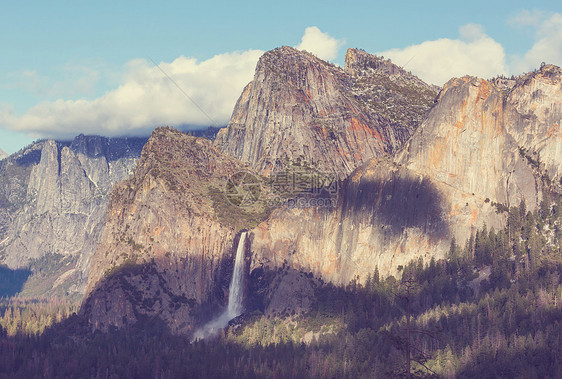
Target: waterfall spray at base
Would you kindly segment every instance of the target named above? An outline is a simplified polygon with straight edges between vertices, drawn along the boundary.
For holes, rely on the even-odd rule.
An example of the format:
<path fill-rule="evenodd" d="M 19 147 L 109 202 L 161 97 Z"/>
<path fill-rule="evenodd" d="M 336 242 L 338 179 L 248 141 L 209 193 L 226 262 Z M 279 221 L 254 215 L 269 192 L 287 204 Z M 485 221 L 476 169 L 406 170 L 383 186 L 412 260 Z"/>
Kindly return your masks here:
<path fill-rule="evenodd" d="M 242 304 L 243 298 L 243 282 L 244 260 L 244 252 L 246 232 L 242 232 L 238 243 L 233 273 L 229 288 L 228 306 L 223 313 L 194 332 L 192 341 L 209 337 L 215 335 L 221 330 L 227 326 L 229 321 L 243 313 L 243 308 Z"/>

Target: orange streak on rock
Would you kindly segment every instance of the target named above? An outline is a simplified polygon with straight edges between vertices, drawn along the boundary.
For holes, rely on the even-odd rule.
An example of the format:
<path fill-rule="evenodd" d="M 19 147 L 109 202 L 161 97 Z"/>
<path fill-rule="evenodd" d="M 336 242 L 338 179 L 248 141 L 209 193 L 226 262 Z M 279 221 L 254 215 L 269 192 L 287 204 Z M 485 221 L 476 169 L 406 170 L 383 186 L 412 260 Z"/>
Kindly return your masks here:
<path fill-rule="evenodd" d="M 443 158 L 445 150 L 445 146 L 443 143 L 437 142 L 431 149 L 430 154 L 431 164 L 432 162 L 433 166 L 437 167 Z"/>
<path fill-rule="evenodd" d="M 307 93 L 305 93 L 301 91 L 300 93 L 302 97 L 303 100 L 307 103 L 309 103 L 311 99 L 310 94 L 310 93 L 307 89 Z"/>
<path fill-rule="evenodd" d="M 474 224 L 477 222 L 478 213 L 477 209 L 473 209 L 471 213 L 471 223 Z"/>
<path fill-rule="evenodd" d="M 382 137 L 377 131 L 362 123 L 357 118 L 353 117 L 352 116 L 350 126 L 350 130 L 355 131 L 361 131 L 361 130 L 368 134 L 369 134 L 373 137 L 382 141 L 386 141 Z"/>
<path fill-rule="evenodd" d="M 560 125 L 558 124 L 554 124 L 548 129 L 547 134 L 547 136 L 550 137 L 556 136 L 557 134 L 561 137 L 562 137 L 562 133 L 560 130 Z"/>
<path fill-rule="evenodd" d="M 344 152 L 342 148 L 340 147 L 342 146 L 338 146 L 338 152 L 340 155 L 341 156 L 346 156 L 349 154 L 346 152 Z"/>
<path fill-rule="evenodd" d="M 460 118 L 454 125 L 457 129 L 461 129 L 464 127 L 466 119 L 466 114 L 467 102 L 466 100 L 462 100 L 460 104 L 459 114 Z"/>
<path fill-rule="evenodd" d="M 480 83 L 479 91 L 478 96 L 480 99 L 485 100 L 487 99 L 491 92 L 489 83 L 485 80 L 482 80 Z"/>
<path fill-rule="evenodd" d="M 456 216 L 460 214 L 460 208 L 459 204 L 454 204 L 454 205 L 450 212 L 450 217 Z"/>

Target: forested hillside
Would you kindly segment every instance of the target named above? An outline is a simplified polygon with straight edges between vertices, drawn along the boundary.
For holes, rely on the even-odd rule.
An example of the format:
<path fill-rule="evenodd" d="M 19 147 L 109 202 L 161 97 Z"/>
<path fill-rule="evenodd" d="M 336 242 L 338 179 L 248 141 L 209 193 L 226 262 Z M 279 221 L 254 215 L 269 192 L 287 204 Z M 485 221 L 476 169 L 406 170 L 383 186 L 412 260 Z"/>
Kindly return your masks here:
<path fill-rule="evenodd" d="M 410 302 L 411 328 L 425 333 L 412 333 L 412 369 L 418 377 L 555 378 L 562 376 L 562 301 L 562 196 L 554 195 L 544 200 L 535 212 L 527 212 L 524 203 L 510 209 L 497 205 L 498 212 L 508 212 L 508 225 L 502 230 L 479 229 L 463 247 L 452 244 L 448 258 L 425 266 L 419 261 L 402 268 L 403 277 L 400 281 L 391 276 L 383 281 L 375 271 L 363 286 L 353 281 L 345 288 L 319 283 L 315 291 L 317 301 L 310 312 L 303 314 L 265 316 L 259 308 L 233 321 L 228 329 L 214 340 L 201 341 L 191 344 L 185 337 L 168 335 L 167 326 L 155 319 L 144 319 L 139 326 L 106 333 L 89 334 L 87 327 L 76 315 L 36 336 L 25 321 L 19 323 L 19 334 L 13 335 L 14 318 L 21 313 L 12 306 L 3 306 L 0 373 L 26 377 L 38 375 L 55 376 L 104 376 L 135 377 L 141 375 L 160 377 L 348 377 L 401 377 L 405 372 L 407 339 L 405 329 L 408 298 Z M 406 278 L 411 285 L 411 296 L 404 295 Z M 74 338 L 65 337 L 69 330 L 82 331 Z"/>

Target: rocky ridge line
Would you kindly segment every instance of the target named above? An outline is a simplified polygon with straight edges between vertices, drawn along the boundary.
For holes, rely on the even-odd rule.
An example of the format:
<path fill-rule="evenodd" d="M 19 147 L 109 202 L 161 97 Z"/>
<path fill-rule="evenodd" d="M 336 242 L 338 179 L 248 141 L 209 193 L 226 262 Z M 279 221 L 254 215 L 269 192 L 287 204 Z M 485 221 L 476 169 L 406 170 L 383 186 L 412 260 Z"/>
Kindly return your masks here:
<path fill-rule="evenodd" d="M 257 171 L 266 175 L 286 169 L 305 166 L 336 175 L 340 179 L 347 177 L 354 169 L 371 158 L 392 154 L 408 139 L 425 113 L 431 108 L 438 90 L 396 67 L 392 76 L 388 76 L 386 71 L 395 66 L 388 62 L 352 48 L 347 52 L 345 69 L 320 60 L 312 54 L 284 46 L 267 52 L 259 59 L 253 81 L 246 86 L 236 105 L 227 128 L 219 132 L 214 143 L 219 149 L 248 163 Z"/>

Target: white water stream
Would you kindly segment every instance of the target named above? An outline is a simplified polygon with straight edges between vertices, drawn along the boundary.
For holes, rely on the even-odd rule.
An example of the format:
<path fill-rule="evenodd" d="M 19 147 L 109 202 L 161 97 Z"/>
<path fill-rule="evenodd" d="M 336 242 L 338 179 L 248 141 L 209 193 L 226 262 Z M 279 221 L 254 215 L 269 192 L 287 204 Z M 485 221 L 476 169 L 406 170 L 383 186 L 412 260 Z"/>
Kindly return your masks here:
<path fill-rule="evenodd" d="M 192 341 L 209 337 L 214 335 L 227 326 L 229 321 L 243 313 L 243 307 L 242 303 L 243 299 L 243 283 L 244 261 L 244 252 L 246 232 L 242 232 L 238 243 L 233 273 L 229 289 L 228 306 L 223 313 L 200 328 L 196 330 L 193 336 Z"/>

